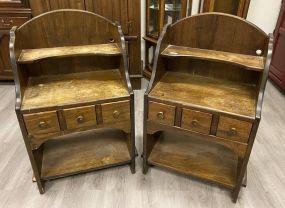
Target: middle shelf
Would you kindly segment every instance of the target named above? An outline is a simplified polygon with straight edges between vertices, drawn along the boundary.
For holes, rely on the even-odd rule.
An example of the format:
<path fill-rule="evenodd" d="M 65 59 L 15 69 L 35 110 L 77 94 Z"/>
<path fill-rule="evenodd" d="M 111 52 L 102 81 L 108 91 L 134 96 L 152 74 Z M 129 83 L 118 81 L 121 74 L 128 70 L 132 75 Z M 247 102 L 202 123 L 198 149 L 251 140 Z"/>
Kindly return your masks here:
<path fill-rule="evenodd" d="M 68 57 L 77 56 L 86 56 L 93 55 L 110 56 L 121 55 L 122 53 L 120 48 L 117 43 L 111 43 L 107 44 L 86 45 L 80 46 L 72 46 L 58 47 L 48 48 L 28 49 L 22 50 L 22 51 L 17 62 L 23 64 L 27 63 L 31 63 L 41 59 L 50 58 Z"/>
<path fill-rule="evenodd" d="M 249 70 L 258 71 L 263 71 L 265 63 L 264 57 L 262 56 L 256 56 L 240 54 L 220 51 L 211 50 L 195 48 L 179 46 L 171 45 L 169 45 L 161 54 L 162 56 L 167 57 L 190 57 L 194 59 L 199 59 L 219 62 L 230 63 L 236 65 L 238 65 L 244 67 Z"/>
<path fill-rule="evenodd" d="M 128 97 L 129 93 L 126 87 L 118 69 L 111 69 L 109 70 L 104 70 L 88 72 L 44 76 L 38 77 L 30 77 L 24 92 L 21 110 L 28 110 L 32 109 L 49 107 L 60 106 L 79 103 L 89 102 L 117 97 Z"/>
<path fill-rule="evenodd" d="M 152 98 L 156 98 L 172 102 L 173 101 L 179 102 L 185 105 L 191 105 L 195 107 L 202 107 L 220 111 L 221 112 L 225 112 L 232 113 L 249 117 L 254 117 L 256 112 L 256 86 L 213 78 L 198 76 L 187 73 L 167 71 L 161 79 L 150 92 L 149 97 Z"/>

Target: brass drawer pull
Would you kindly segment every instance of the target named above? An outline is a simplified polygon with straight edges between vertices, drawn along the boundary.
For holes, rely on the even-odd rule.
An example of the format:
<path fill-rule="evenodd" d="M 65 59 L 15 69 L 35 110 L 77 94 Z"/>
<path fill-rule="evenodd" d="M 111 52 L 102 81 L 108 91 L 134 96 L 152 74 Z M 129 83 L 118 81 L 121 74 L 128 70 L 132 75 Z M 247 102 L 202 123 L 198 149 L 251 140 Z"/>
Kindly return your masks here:
<path fill-rule="evenodd" d="M 228 135 L 231 136 L 236 136 L 237 135 L 237 131 L 236 128 L 232 127 L 228 132 Z"/>
<path fill-rule="evenodd" d="M 78 124 L 80 124 L 84 122 L 84 117 L 82 116 L 78 116 L 76 120 Z"/>
<path fill-rule="evenodd" d="M 44 121 L 43 121 L 39 123 L 38 126 L 40 129 L 46 129 L 47 127 L 47 123 Z"/>
<path fill-rule="evenodd" d="M 114 119 L 118 119 L 120 115 L 120 112 L 116 110 L 113 112 L 113 117 Z"/>
<path fill-rule="evenodd" d="M 164 112 L 158 112 L 157 115 L 157 117 L 159 120 L 163 120 L 165 117 Z"/>
<path fill-rule="evenodd" d="M 192 127 L 197 128 L 199 125 L 199 121 L 196 119 L 194 119 L 191 124 L 192 124 Z"/>

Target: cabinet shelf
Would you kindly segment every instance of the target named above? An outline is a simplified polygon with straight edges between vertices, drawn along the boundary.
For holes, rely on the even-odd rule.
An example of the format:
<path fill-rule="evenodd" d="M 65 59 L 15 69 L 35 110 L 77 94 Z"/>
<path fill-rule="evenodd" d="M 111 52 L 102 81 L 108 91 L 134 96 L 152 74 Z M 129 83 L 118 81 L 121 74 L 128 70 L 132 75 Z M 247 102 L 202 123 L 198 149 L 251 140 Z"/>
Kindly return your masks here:
<path fill-rule="evenodd" d="M 189 137 L 182 134 L 178 137 L 176 132 L 163 132 L 160 136 L 151 153 L 148 159 L 148 163 L 166 169 L 175 171 L 199 178 L 219 183 L 229 188 L 234 188 L 236 181 L 236 174 L 238 158 L 232 151 L 220 145 Z"/>
<path fill-rule="evenodd" d="M 152 90 L 149 95 L 150 97 L 157 98 L 164 100 L 179 102 L 186 105 L 191 105 L 195 107 L 206 108 L 222 112 L 226 112 L 249 117 L 254 117 L 256 110 L 256 85 L 250 85 L 223 80 L 212 78 L 192 75 L 187 73 L 167 71 L 165 74 Z"/>
<path fill-rule="evenodd" d="M 126 97 L 130 96 L 118 69 L 113 70 L 109 70 L 77 73 L 53 75 L 37 77 L 30 77 L 26 89 L 25 89 L 22 103 L 21 110 L 28 110 L 40 108 L 53 107 L 57 107 L 72 104 L 90 102 L 98 100 L 102 100 L 111 98 Z"/>
<path fill-rule="evenodd" d="M 173 4 L 165 4 L 165 11 L 168 12 L 180 12 L 181 10 L 181 5 L 176 6 Z M 150 9 L 159 11 L 159 6 L 158 4 L 156 5 L 152 5 L 151 4 Z"/>
<path fill-rule="evenodd" d="M 74 46 L 58 47 L 50 48 L 28 49 L 23 49 L 18 59 L 18 63 L 23 64 L 28 63 L 32 63 L 39 60 L 49 58 L 71 57 L 76 56 L 88 56 L 93 55 L 110 56 L 114 56 L 121 55 L 121 51 L 117 43 L 112 43 L 108 44 L 87 45 L 81 46 Z"/>
<path fill-rule="evenodd" d="M 100 169 L 121 164 L 125 164 L 129 163 L 131 159 L 127 144 L 127 140 L 122 131 L 118 130 L 98 130 L 81 133 L 81 137 L 79 140 L 76 134 L 69 135 L 59 139 L 49 141 L 44 145 L 41 178 L 45 180 L 78 173 L 81 172 L 86 172 L 92 170 Z"/>
<path fill-rule="evenodd" d="M 171 58 L 172 57 L 187 57 L 195 59 L 199 59 L 204 60 L 228 63 L 244 67 L 249 70 L 258 71 L 263 71 L 265 63 L 264 57 L 262 56 L 256 56 L 240 54 L 233 53 L 220 51 L 202 49 L 186 47 L 171 45 L 169 45 L 161 54 L 162 56 Z"/>

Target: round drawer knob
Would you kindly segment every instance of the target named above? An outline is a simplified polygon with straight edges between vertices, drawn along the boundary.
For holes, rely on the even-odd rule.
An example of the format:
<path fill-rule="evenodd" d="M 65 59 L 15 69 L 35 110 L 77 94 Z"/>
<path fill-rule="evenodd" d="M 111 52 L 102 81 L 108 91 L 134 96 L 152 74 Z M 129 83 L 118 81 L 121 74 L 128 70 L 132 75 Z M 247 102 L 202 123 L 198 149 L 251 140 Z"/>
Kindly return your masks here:
<path fill-rule="evenodd" d="M 46 129 L 47 127 L 47 123 L 44 121 L 43 121 L 39 123 L 38 126 L 40 129 Z"/>
<path fill-rule="evenodd" d="M 159 112 L 157 113 L 157 117 L 159 120 L 163 120 L 165 117 L 163 112 Z"/>
<path fill-rule="evenodd" d="M 114 38 L 110 38 L 109 41 L 110 43 L 114 43 L 115 42 Z"/>
<path fill-rule="evenodd" d="M 192 127 L 196 128 L 197 127 L 199 126 L 199 121 L 196 119 L 195 118 L 192 122 Z"/>
<path fill-rule="evenodd" d="M 120 115 L 120 112 L 116 110 L 113 112 L 113 118 L 118 119 Z"/>
<path fill-rule="evenodd" d="M 230 137 L 231 136 L 236 136 L 237 134 L 237 132 L 236 127 L 235 129 L 234 127 L 230 129 L 228 133 Z"/>
<path fill-rule="evenodd" d="M 84 117 L 82 116 L 78 116 L 76 120 L 78 122 L 76 123 L 80 123 L 79 124 L 84 122 Z"/>

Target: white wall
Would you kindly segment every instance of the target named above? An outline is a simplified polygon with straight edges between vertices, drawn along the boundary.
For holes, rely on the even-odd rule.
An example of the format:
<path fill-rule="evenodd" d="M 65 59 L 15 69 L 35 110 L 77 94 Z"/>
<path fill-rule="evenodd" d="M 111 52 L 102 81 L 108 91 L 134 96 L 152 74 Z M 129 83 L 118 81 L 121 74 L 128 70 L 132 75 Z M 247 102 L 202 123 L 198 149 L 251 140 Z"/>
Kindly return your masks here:
<path fill-rule="evenodd" d="M 276 25 L 277 20 L 279 13 L 281 5 L 281 0 L 251 0 L 251 1 L 248 13 L 247 20 L 254 23 L 255 24 L 267 33 L 272 33 Z"/>
<path fill-rule="evenodd" d="M 276 25 L 276 23 L 279 13 L 281 5 L 281 0 L 251 0 L 251 1 L 247 17 L 247 20 L 255 24 L 267 33 L 272 33 Z M 146 3 L 144 2 L 147 0 L 141 0 L 141 26 L 142 38 L 145 34 L 145 11 L 146 13 L 145 7 Z M 193 0 L 192 14 L 196 14 L 198 9 L 198 4 L 199 0 Z M 144 46 L 144 42 L 142 39 L 142 57 L 144 60 L 144 53 L 145 49 Z"/>

